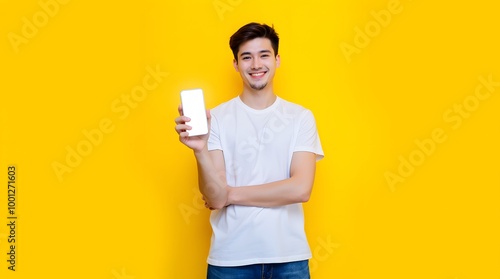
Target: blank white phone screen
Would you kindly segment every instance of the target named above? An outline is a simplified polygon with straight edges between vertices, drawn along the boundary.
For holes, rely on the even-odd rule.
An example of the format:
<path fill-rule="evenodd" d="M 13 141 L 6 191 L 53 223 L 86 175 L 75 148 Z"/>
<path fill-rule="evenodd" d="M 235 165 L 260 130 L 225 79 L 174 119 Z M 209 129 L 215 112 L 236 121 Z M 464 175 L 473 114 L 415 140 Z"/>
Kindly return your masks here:
<path fill-rule="evenodd" d="M 203 93 L 202 89 L 194 89 L 190 90 L 185 90 L 181 91 L 181 100 L 183 111 L 183 115 L 189 117 L 191 120 L 188 122 L 185 123 L 193 128 L 187 131 L 190 137 L 191 136 L 203 135 L 208 133 L 208 126 L 205 106 Z"/>

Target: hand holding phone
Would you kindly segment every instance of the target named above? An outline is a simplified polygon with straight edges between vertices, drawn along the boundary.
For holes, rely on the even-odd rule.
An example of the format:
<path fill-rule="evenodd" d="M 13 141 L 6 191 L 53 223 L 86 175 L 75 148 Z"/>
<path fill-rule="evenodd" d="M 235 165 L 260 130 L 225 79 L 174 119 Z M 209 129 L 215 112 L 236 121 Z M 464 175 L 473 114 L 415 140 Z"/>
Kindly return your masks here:
<path fill-rule="evenodd" d="M 189 122 L 185 123 L 193 128 L 187 131 L 189 137 L 194 136 L 203 135 L 208 133 L 208 126 L 207 117 L 204 99 L 203 93 L 202 89 L 192 89 L 190 90 L 182 90 L 180 94 L 183 112 L 183 115 L 188 117 L 191 119 Z"/>

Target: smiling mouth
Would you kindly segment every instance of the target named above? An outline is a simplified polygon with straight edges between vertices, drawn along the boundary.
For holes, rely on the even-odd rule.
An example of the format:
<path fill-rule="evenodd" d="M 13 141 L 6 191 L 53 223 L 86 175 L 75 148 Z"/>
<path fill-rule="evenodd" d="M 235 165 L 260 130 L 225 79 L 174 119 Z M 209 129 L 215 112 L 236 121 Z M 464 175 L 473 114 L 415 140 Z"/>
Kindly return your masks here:
<path fill-rule="evenodd" d="M 256 78 L 261 77 L 268 72 L 265 72 L 267 71 L 263 72 L 250 73 L 250 77 L 251 76 Z"/>

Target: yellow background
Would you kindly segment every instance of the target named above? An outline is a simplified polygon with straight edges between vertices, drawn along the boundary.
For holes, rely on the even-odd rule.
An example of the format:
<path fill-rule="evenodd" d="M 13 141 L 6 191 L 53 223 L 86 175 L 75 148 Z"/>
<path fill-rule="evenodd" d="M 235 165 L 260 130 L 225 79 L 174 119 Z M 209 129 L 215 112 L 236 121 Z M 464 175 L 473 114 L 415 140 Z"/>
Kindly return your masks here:
<path fill-rule="evenodd" d="M 487 97 L 475 103 L 475 88 L 481 84 L 479 77 L 500 81 L 499 5 L 495 1 L 479 0 L 471 2 L 418 0 L 328 1 L 201 0 L 197 1 L 50 1 L 52 16 L 36 1 L 0 1 L 1 174 L 3 186 L 0 195 L 0 278 L 107 278 L 111 279 L 204 278 L 210 237 L 209 214 L 196 191 L 196 171 L 193 154 L 178 142 L 174 128 L 180 89 L 203 88 L 208 108 L 238 95 L 241 86 L 238 74 L 233 70 L 228 38 L 242 25 L 251 21 L 274 24 L 281 38 L 281 66 L 275 78 L 275 92 L 285 99 L 301 104 L 314 112 L 326 157 L 318 163 L 316 182 L 311 200 L 305 205 L 306 229 L 314 257 L 311 261 L 312 278 L 370 279 L 375 278 L 478 279 L 500 278 L 500 170 L 500 86 Z M 11 163 L 17 166 L 17 272 L 7 271 L 7 168 Z M 56 175 L 54 162 L 67 165 L 68 152 L 89 143 L 84 133 L 97 130 L 102 120 L 112 127 L 69 171 Z M 131 95 L 149 74 L 147 67 L 165 72 L 156 87 L 131 107 L 120 99 Z M 429 139 L 437 128 L 447 138 L 422 159 L 415 141 Z M 420 163 L 393 184 L 387 182 L 387 172 L 398 176 L 401 157 L 410 160 Z M 395 10 L 383 25 L 375 21 L 374 13 Z M 452 110 L 465 102 L 470 111 L 462 116 Z M 348 56 L 343 53 L 341 45 L 357 46 L 361 46 Z M 355 30 L 367 30 L 373 35 L 363 42 Z M 37 22 L 40 27 L 30 31 L 25 22 Z M 12 43 L 12 37 L 26 39 Z"/>

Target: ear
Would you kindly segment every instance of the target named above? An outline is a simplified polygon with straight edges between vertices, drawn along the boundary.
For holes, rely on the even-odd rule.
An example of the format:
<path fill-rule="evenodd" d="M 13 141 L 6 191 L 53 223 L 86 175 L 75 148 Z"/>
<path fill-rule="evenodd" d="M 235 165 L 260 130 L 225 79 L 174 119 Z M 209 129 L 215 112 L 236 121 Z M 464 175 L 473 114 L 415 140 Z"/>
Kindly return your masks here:
<path fill-rule="evenodd" d="M 237 72 L 239 72 L 238 65 L 238 63 L 236 59 L 233 59 L 233 66 Z"/>
<path fill-rule="evenodd" d="M 280 65 L 281 60 L 280 59 L 280 55 L 278 55 L 280 54 L 276 55 L 276 67 L 278 68 Z"/>

